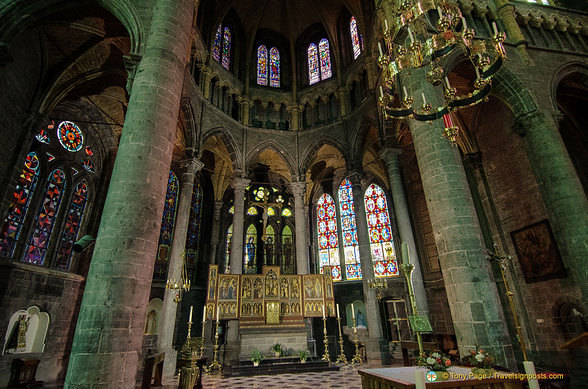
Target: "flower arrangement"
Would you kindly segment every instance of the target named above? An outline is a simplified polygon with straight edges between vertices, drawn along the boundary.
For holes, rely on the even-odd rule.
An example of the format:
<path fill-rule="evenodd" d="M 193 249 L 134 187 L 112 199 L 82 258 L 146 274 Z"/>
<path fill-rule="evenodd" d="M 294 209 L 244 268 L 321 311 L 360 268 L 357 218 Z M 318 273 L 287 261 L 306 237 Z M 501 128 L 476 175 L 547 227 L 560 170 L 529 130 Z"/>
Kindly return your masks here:
<path fill-rule="evenodd" d="M 425 351 L 418 357 L 417 361 L 419 366 L 422 366 L 434 371 L 446 371 L 452 364 L 450 358 L 445 355 L 439 350 L 435 350 L 428 355 Z"/>
<path fill-rule="evenodd" d="M 494 365 L 495 361 L 494 357 L 484 351 L 483 349 L 477 348 L 477 351 L 471 349 L 470 354 L 467 358 L 470 365 L 480 369 L 492 369 Z"/>
<path fill-rule="evenodd" d="M 299 358 L 302 363 L 305 363 L 307 359 L 310 355 L 309 351 L 305 349 L 303 350 L 299 350 L 298 353 Z"/>

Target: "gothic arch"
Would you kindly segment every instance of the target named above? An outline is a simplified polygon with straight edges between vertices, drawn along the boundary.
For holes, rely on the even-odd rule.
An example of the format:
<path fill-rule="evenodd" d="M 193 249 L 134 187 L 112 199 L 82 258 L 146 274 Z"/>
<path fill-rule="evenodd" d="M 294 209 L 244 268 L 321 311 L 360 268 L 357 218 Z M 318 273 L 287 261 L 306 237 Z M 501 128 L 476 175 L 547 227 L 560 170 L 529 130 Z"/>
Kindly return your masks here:
<path fill-rule="evenodd" d="M 493 90 L 493 94 L 498 98 L 503 101 L 512 112 L 513 116 L 517 118 L 539 110 L 537 104 L 526 86 L 521 81 L 511 70 L 504 66 L 494 75 Z"/>
<path fill-rule="evenodd" d="M 257 145 L 254 150 L 251 150 L 246 157 L 245 165 L 245 169 L 249 168 L 252 162 L 258 155 L 264 151 L 269 149 L 274 151 L 282 157 L 289 169 L 290 175 L 294 175 L 296 172 L 296 163 L 292 157 L 285 148 L 273 140 L 268 140 Z"/>
<path fill-rule="evenodd" d="M 183 124 L 185 140 L 185 145 L 186 153 L 196 153 L 199 149 L 198 138 L 198 134 L 195 123 L 195 113 L 193 107 L 189 98 L 182 98 L 180 109 L 181 115 L 180 117 L 183 118 Z"/>
<path fill-rule="evenodd" d="M 131 41 L 131 53 L 138 54 L 142 53 L 145 40 L 144 31 L 140 18 L 135 8 L 129 0 L 84 0 L 77 2 L 73 6 L 71 1 L 63 0 L 46 0 L 48 1 L 17 2 L 11 6 L 7 6 L 0 10 L 0 20 L 4 21 L 0 28 L 0 45 L 7 45 L 18 35 L 40 20 L 53 14 L 58 14 L 63 11 L 81 6 L 93 5 L 97 5 L 102 7 L 108 11 L 121 22 L 130 35 Z"/>
<path fill-rule="evenodd" d="M 233 136 L 222 127 L 218 127 L 207 130 L 203 137 L 202 142 L 204 143 L 208 139 L 215 136 L 222 140 L 229 153 L 232 162 L 235 169 L 243 169 L 242 162 L 242 155 L 240 150 Z"/>
<path fill-rule="evenodd" d="M 353 161 L 358 161 L 360 164 L 362 160 L 365 152 L 365 145 L 368 133 L 370 128 L 374 128 L 378 129 L 378 124 L 370 117 L 362 116 L 361 120 L 357 124 L 352 137 L 350 141 L 350 159 Z"/>
<path fill-rule="evenodd" d="M 309 169 L 312 162 L 312 159 L 314 156 L 320 149 L 324 145 L 328 145 L 333 147 L 339 151 L 345 160 L 346 164 L 348 163 L 349 159 L 349 153 L 345 145 L 334 138 L 329 136 L 322 135 L 318 137 L 311 145 L 307 147 L 301 155 L 298 174 L 301 176 L 304 176 L 305 172 Z"/>
<path fill-rule="evenodd" d="M 572 62 L 570 63 L 566 63 L 562 65 L 554 72 L 550 85 L 550 94 L 553 106 L 554 111 L 558 109 L 556 96 L 558 87 L 563 80 L 572 74 L 577 73 L 582 75 L 582 81 L 584 85 L 588 87 L 588 68 L 586 65 L 579 62 Z"/>

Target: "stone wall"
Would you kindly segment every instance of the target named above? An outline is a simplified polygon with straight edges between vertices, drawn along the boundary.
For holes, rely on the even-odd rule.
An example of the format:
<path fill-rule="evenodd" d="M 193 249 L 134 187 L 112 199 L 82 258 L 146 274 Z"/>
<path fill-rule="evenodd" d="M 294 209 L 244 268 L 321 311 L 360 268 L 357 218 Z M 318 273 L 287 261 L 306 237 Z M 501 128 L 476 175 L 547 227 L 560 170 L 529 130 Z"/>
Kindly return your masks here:
<path fill-rule="evenodd" d="M 0 260 L 0 324 L 3 346 L 8 328 L 8 322 L 13 313 L 19 310 L 25 310 L 31 306 L 37 306 L 43 312 L 47 312 L 49 316 L 49 325 L 45 341 L 44 353 L 35 353 L 5 354 L 0 356 L 0 387 L 6 386 L 11 375 L 12 360 L 16 358 L 40 360 L 36 376 L 37 380 L 42 380 L 46 383 L 63 382 L 67 366 L 83 289 L 84 278 L 78 275 L 12 261 Z"/>

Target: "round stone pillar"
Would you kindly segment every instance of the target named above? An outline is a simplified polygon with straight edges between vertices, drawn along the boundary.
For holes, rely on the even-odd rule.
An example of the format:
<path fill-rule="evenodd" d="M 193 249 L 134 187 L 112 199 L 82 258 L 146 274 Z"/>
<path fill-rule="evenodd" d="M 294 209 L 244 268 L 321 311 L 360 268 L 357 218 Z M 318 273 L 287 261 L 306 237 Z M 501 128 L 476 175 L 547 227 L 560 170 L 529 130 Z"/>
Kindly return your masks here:
<path fill-rule="evenodd" d="M 141 352 L 150 289 L 173 149 L 190 38 L 194 4 L 191 0 L 158 0 L 143 55 L 134 80 L 125 121 L 89 271 L 76 327 L 64 388 L 94 388 L 103 387 L 125 389 L 135 388 L 138 368 L 143 363 Z"/>
<path fill-rule="evenodd" d="M 168 268 L 168 279 L 179 280 L 181 279 L 185 253 L 185 247 L 194 185 L 195 175 L 204 165 L 201 161 L 192 158 L 183 161 L 181 165 L 182 173 L 182 178 L 180 182 L 180 186 L 179 199 L 175 227 Z M 177 352 L 173 348 L 173 338 L 176 322 L 177 304 L 174 300 L 178 291 L 166 289 L 164 294 L 163 305 L 161 313 L 161 326 L 158 339 L 158 350 L 165 352 L 164 368 L 163 375 L 164 379 L 171 379 L 174 374 L 176 366 L 176 359 Z"/>
<path fill-rule="evenodd" d="M 382 358 L 380 344 L 383 339 L 379 305 L 377 298 L 376 290 L 368 286 L 368 281 L 373 281 L 375 276 L 371 254 L 371 250 L 364 199 L 364 189 L 361 184 L 362 174 L 355 172 L 348 175 L 352 185 L 353 201 L 353 205 L 356 216 L 356 223 L 360 256 L 360 265 L 362 273 L 362 283 L 367 323 L 369 338 L 366 342 L 366 351 L 368 362 L 382 363 Z"/>
<path fill-rule="evenodd" d="M 220 219 L 223 203 L 219 201 L 215 201 L 214 204 L 213 216 L 211 236 L 211 251 L 210 255 L 212 264 L 216 264 L 219 262 L 217 256 L 218 247 L 220 242 L 220 238 L 219 234 L 220 230 Z"/>
<path fill-rule="evenodd" d="M 583 188 L 555 123 L 541 112 L 535 111 L 517 117 L 517 128 L 524 137 L 526 152 L 532 167 L 547 209 L 550 223 L 559 248 L 572 276 L 582 291 L 584 304 L 588 307 L 588 245 L 586 244 L 588 235 L 588 202 Z"/>
<path fill-rule="evenodd" d="M 251 180 L 237 176 L 232 180 L 232 187 L 234 191 L 234 203 L 233 226 L 233 230 L 231 246 L 230 265 L 230 274 L 242 274 L 243 260 L 243 230 L 245 206 L 244 201 L 245 188 L 249 185 L 250 181 Z"/>
<path fill-rule="evenodd" d="M 441 120 L 436 120 L 431 124 L 410 119 L 409 123 L 435 238 L 438 254 L 455 331 L 461 355 L 465 355 L 472 349 L 479 347 L 489 351 L 497 357 L 499 363 L 516 371 L 516 365 L 503 310 L 492 274 L 475 209 L 458 149 L 454 147 L 442 136 L 443 124 Z M 426 80 L 424 68 L 411 70 L 411 76 L 404 82 L 417 97 L 424 93 L 428 102 L 435 107 L 442 103 L 435 90 Z"/>
<path fill-rule="evenodd" d="M 398 155 L 401 151 L 400 149 L 386 148 L 380 154 L 382 158 L 386 163 L 392 196 L 392 203 L 396 217 L 401 242 L 406 242 L 408 246 L 409 250 L 410 263 L 414 265 L 414 269 L 412 275 L 412 280 L 413 288 L 419 313 L 424 315 L 429 316 L 428 305 L 421 269 L 415 242 L 403 185 L 399 167 Z"/>
<path fill-rule="evenodd" d="M 304 196 L 306 189 L 306 182 L 302 181 L 294 181 L 291 185 L 294 196 L 294 207 L 296 240 L 296 254 L 297 274 L 309 274 L 309 269 L 308 246 L 307 239 L 306 216 L 304 202 Z"/>

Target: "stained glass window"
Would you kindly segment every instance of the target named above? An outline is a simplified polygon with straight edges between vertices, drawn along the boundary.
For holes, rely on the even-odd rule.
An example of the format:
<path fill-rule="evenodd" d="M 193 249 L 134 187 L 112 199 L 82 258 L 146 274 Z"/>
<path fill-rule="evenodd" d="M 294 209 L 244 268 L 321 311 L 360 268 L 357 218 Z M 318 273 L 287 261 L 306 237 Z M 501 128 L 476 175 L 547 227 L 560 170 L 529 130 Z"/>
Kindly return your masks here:
<path fill-rule="evenodd" d="M 270 87 L 280 87 L 280 58 L 279 51 L 276 47 L 272 47 L 270 51 Z"/>
<path fill-rule="evenodd" d="M 285 226 L 282 232 L 282 272 L 286 274 L 295 274 L 295 268 L 294 247 L 293 236 L 292 231 L 289 226 Z"/>
<path fill-rule="evenodd" d="M 71 152 L 75 152 L 79 151 L 82 147 L 83 143 L 83 135 L 80 129 L 72 122 L 66 121 L 62 121 L 59 125 L 57 129 L 57 136 L 62 146 L 67 150 Z"/>
<path fill-rule="evenodd" d="M 158 249 L 154 272 L 154 280 L 162 281 L 166 281 L 166 276 L 171 245 L 173 240 L 174 229 L 176 217 L 177 201 L 179 187 L 179 183 L 175 174 L 170 170 L 162 219 L 158 244 Z"/>
<path fill-rule="evenodd" d="M 60 205 L 63 192 L 65 188 L 65 173 L 60 169 L 55 169 L 49 176 L 47 187 L 45 192 L 45 196 L 39 208 L 36 220 L 33 225 L 33 230 L 29 238 L 25 253 L 23 260 L 25 262 L 39 265 L 43 265 L 46 255 L 53 227 Z"/>
<path fill-rule="evenodd" d="M 268 86 L 268 55 L 266 46 L 261 45 L 258 47 L 257 54 L 258 61 L 257 66 L 257 84 L 259 85 Z"/>
<path fill-rule="evenodd" d="M 252 223 L 247 229 L 246 233 L 246 237 L 245 252 L 243 264 L 243 274 L 257 274 L 257 263 L 256 259 L 257 255 L 257 229 Z"/>
<path fill-rule="evenodd" d="M 275 211 L 273 207 L 268 207 L 267 210 L 267 215 L 270 216 L 275 216 Z"/>
<path fill-rule="evenodd" d="M 229 214 L 233 215 L 234 213 L 234 206 L 231 206 L 229 210 L 228 211 Z"/>
<path fill-rule="evenodd" d="M 222 32 L 222 28 L 220 24 L 218 28 L 219 29 L 217 29 L 213 43 L 212 50 L 212 56 L 218 63 L 220 60 L 220 52 L 221 44 Z"/>
<path fill-rule="evenodd" d="M 19 175 L 15 189 L 6 215 L 0 233 L 0 255 L 7 257 L 12 257 L 14 253 L 14 249 L 20 233 L 37 181 L 39 173 L 39 161 L 36 152 L 30 152 L 27 156 L 25 160 L 24 166 Z"/>
<path fill-rule="evenodd" d="M 92 147 L 88 145 L 88 146 L 85 147 L 85 153 L 89 156 L 93 156 L 94 153 Z"/>
<path fill-rule="evenodd" d="M 356 219 L 353 204 L 353 194 L 351 182 L 346 177 L 341 184 L 338 191 L 343 242 L 343 246 L 345 261 L 346 280 L 351 280 L 362 279 L 362 274 L 360 264 L 359 246 L 358 242 L 356 224 Z"/>
<path fill-rule="evenodd" d="M 85 182 L 81 182 L 76 185 L 66 218 L 64 229 L 63 229 L 57 250 L 55 265 L 56 268 L 64 270 L 69 270 L 71 262 L 73 244 L 77 239 L 80 226 L 86 203 L 88 189 Z"/>
<path fill-rule="evenodd" d="M 329 79 L 332 75 L 330 55 L 329 42 L 326 38 L 322 38 L 319 43 L 320 64 L 321 74 L 321 80 Z"/>
<path fill-rule="evenodd" d="M 225 69 L 229 70 L 230 66 L 231 42 L 231 32 L 229 28 L 224 26 L 223 37 L 222 60 L 222 65 Z"/>
<path fill-rule="evenodd" d="M 88 160 L 83 160 L 82 163 L 83 167 L 89 172 L 91 173 L 95 173 L 95 167 L 92 161 Z"/>
<path fill-rule="evenodd" d="M 275 230 L 271 225 L 267 225 L 265 233 L 266 239 L 264 243 L 264 265 L 274 265 L 275 247 Z"/>
<path fill-rule="evenodd" d="M 55 160 L 54 154 L 53 156 L 51 153 L 47 153 L 46 151 L 47 158 L 47 162 L 53 162 L 51 161 Z"/>
<path fill-rule="evenodd" d="M 251 206 L 247 211 L 247 215 L 252 216 L 254 216 L 258 214 L 257 208 L 256 208 L 253 206 Z"/>
<path fill-rule="evenodd" d="M 360 35 L 358 31 L 357 23 L 356 18 L 352 16 L 350 20 L 350 29 L 351 39 L 353 50 L 354 59 L 356 59 L 361 53 L 361 44 Z"/>
<path fill-rule="evenodd" d="M 332 274 L 333 280 L 341 280 L 341 270 L 338 249 L 338 239 L 337 222 L 336 207 L 332 197 L 327 194 L 323 194 L 319 199 L 317 205 L 317 226 L 319 249 L 320 272 L 322 274 L 324 266 L 332 266 Z"/>
<path fill-rule="evenodd" d="M 313 43 L 309 45 L 307 50 L 308 62 L 309 80 L 309 84 L 312 85 L 316 83 L 320 80 L 320 73 L 319 68 L 318 53 L 317 46 Z"/>
<path fill-rule="evenodd" d="M 231 273 L 230 272 L 230 265 L 231 249 L 232 241 L 233 225 L 230 225 L 230 226 L 227 231 L 226 243 L 225 250 L 225 274 Z"/>
<path fill-rule="evenodd" d="M 200 225 L 200 221 L 202 201 L 202 190 L 199 181 L 195 179 L 192 195 L 190 214 L 185 246 L 186 252 L 186 259 L 189 264 L 195 263 L 195 258 L 198 248 Z"/>
<path fill-rule="evenodd" d="M 42 143 L 46 144 L 50 144 L 50 139 L 47 133 L 44 129 L 41 129 L 37 134 L 35 137 L 36 140 Z"/>
<path fill-rule="evenodd" d="M 292 213 L 290 209 L 288 208 L 284 208 L 281 213 L 281 216 L 286 217 L 291 217 L 292 215 Z"/>
<path fill-rule="evenodd" d="M 369 237 L 370 237 L 371 254 L 374 267 L 375 276 L 379 277 L 394 276 L 399 274 L 393 242 L 386 198 L 384 192 L 379 186 L 373 184 L 368 187 L 365 193 L 364 197 Z"/>

